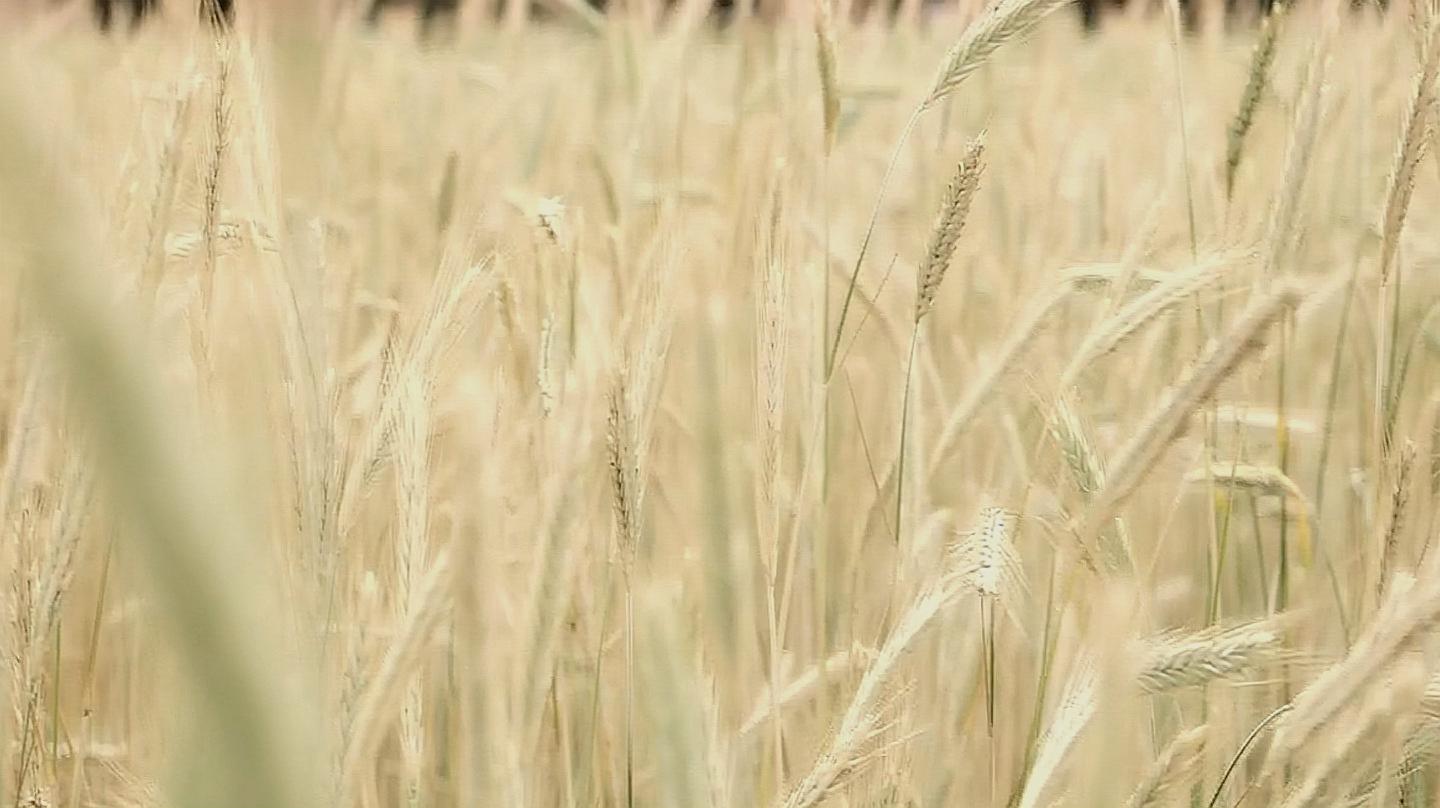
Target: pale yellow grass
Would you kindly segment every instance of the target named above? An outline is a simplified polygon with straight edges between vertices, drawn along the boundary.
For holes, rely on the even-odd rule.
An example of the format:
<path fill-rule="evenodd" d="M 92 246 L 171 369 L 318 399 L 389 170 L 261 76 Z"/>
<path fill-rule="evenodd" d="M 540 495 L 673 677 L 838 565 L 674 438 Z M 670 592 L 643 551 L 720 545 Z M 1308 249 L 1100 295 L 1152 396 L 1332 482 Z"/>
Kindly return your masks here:
<path fill-rule="evenodd" d="M 247 16 L 225 43 L 177 17 L 128 38 L 102 39 L 70 17 L 6 27 L 0 44 L 0 801 L 18 806 L 896 806 L 1407 804 L 1432 802 L 1440 552 L 1431 546 L 1440 500 L 1435 410 L 1440 162 L 1434 147 L 1435 14 L 1294 7 L 1263 48 L 1265 81 L 1251 77 L 1256 30 L 1173 39 L 1167 19 L 1120 21 L 1090 38 L 1051 0 L 1005 0 L 990 19 L 938 15 L 923 30 L 852 26 L 822 2 L 817 20 L 658 29 L 618 16 L 467 34 L 420 48 L 402 31 L 308 31 Z"/>

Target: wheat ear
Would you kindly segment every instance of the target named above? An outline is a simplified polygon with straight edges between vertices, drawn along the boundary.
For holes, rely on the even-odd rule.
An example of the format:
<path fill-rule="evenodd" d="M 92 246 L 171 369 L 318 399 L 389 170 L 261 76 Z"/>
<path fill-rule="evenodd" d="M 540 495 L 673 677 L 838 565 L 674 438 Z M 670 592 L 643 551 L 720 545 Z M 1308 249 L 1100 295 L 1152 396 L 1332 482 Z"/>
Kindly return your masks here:
<path fill-rule="evenodd" d="M 1277 3 L 1263 22 L 1259 36 L 1252 52 L 1246 86 L 1242 94 L 1239 107 L 1227 133 L 1227 142 L 1225 172 L 1225 185 L 1227 198 L 1233 194 L 1234 182 L 1242 156 L 1245 139 L 1253 124 L 1255 114 L 1269 77 L 1270 69 L 1274 60 L 1280 25 L 1285 9 L 1284 5 Z"/>
<path fill-rule="evenodd" d="M 1204 761 L 1203 753 L 1207 727 L 1203 725 L 1180 733 L 1170 742 L 1126 803 L 1125 808 L 1161 808 L 1174 802 L 1177 796 L 1183 793 L 1197 780 Z"/>
<path fill-rule="evenodd" d="M 1216 627 L 1188 635 L 1162 635 L 1142 643 L 1141 664 L 1137 679 L 1142 690 L 1148 693 L 1159 693 L 1186 687 L 1203 685 L 1216 680 L 1234 678 L 1276 659 L 1282 648 L 1283 636 L 1273 621 L 1259 621 L 1230 627 Z"/>
<path fill-rule="evenodd" d="M 1026 35 L 1048 15 L 1069 2 L 1069 0 L 1000 0 L 965 31 L 960 40 L 951 47 L 945 56 L 922 108 L 933 106 L 949 96 L 963 81 L 983 64 L 997 48 L 1010 39 Z"/>
<path fill-rule="evenodd" d="M 932 310 L 938 289 L 948 270 L 982 174 L 985 132 L 981 132 L 968 146 L 942 199 L 926 252 L 919 264 L 915 316 L 917 323 Z"/>
<path fill-rule="evenodd" d="M 965 581 L 973 579 L 974 567 L 957 566 L 915 598 L 897 621 L 894 628 L 863 675 L 834 735 L 815 763 L 788 793 L 782 803 L 783 808 L 810 808 L 820 802 L 856 771 L 862 760 L 863 747 L 882 729 L 882 699 L 884 687 L 900 662 L 921 634 L 959 595 Z"/>
<path fill-rule="evenodd" d="M 814 25 L 817 53 L 817 66 L 821 92 L 822 110 L 822 131 L 824 148 L 827 155 L 834 149 L 840 110 L 833 14 L 829 0 L 814 0 Z"/>

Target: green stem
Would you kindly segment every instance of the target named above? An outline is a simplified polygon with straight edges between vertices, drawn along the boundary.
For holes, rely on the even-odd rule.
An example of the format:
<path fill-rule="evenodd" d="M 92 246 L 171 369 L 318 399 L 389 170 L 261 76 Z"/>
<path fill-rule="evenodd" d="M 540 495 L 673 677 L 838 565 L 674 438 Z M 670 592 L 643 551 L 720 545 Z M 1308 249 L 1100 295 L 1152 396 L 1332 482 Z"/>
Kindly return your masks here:
<path fill-rule="evenodd" d="M 1182 168 L 1185 185 L 1190 247 L 1193 261 L 1198 258 L 1196 217 L 1190 170 L 1188 131 L 1186 115 L 1187 106 L 1184 81 L 1183 60 L 1181 52 L 1181 26 L 1179 0 L 1172 0 L 1168 5 L 1172 18 L 1172 52 L 1174 57 L 1177 98 L 1177 111 L 1180 133 Z"/>
<path fill-rule="evenodd" d="M 1288 320 L 1282 320 L 1280 327 L 1280 339 L 1277 381 L 1277 447 L 1280 471 L 1288 476 L 1289 447 L 1288 424 L 1286 410 L 1286 362 L 1290 338 L 1290 328 Z M 1276 597 L 1276 612 L 1283 612 L 1288 606 L 1288 554 L 1288 497 L 1282 496 L 1280 506 L 1278 575 Z M 1286 683 L 1286 696 L 1288 701 L 1288 683 Z"/>
<path fill-rule="evenodd" d="M 1341 629 L 1348 648 L 1350 633 L 1338 578 L 1323 541 L 1323 532 L 1326 521 L 1323 517 L 1326 483 L 1334 421 L 1340 387 L 1344 348 L 1359 271 L 1359 263 L 1352 267 L 1340 315 L 1334 347 L 1331 359 L 1325 409 L 1316 475 L 1315 492 L 1315 514 L 1313 539 L 1316 552 L 1325 562 L 1336 604 Z"/>
<path fill-rule="evenodd" d="M 626 666 L 625 715 L 625 745 L 626 765 L 625 776 L 627 808 L 635 808 L 634 789 L 634 742 L 633 725 L 634 703 L 634 640 L 633 593 L 627 575 L 625 598 L 626 625 L 625 640 Z"/>
<path fill-rule="evenodd" d="M 1225 499 L 1219 531 L 1214 572 L 1206 610 L 1206 625 L 1213 625 L 1218 618 L 1221 580 L 1227 553 L 1235 499 L 1235 490 L 1232 464 L 1232 479 L 1225 487 Z M 1211 490 L 1214 490 L 1212 474 Z M 1234 463 L 1238 465 L 1238 455 Z"/>
<path fill-rule="evenodd" d="M 1007 802 L 1007 806 L 1014 806 L 1023 794 L 1023 788 L 1033 766 L 1036 746 L 1039 741 L 1047 691 L 1054 658 L 1054 638 L 1052 632 L 1056 598 L 1056 579 L 1058 568 L 1058 554 L 1052 552 L 1047 590 L 1044 627 L 1042 631 L 1040 669 L 1037 676 L 1035 702 L 1030 721 L 1023 761 Z"/>
<path fill-rule="evenodd" d="M 904 495 L 905 467 L 913 370 L 917 347 L 920 322 L 918 319 L 912 332 L 906 366 L 898 451 L 895 474 L 896 484 L 896 491 L 894 517 L 895 533 L 895 558 L 892 573 L 890 605 L 890 612 L 893 616 L 899 591 L 899 580 L 904 557 L 902 523 Z"/>
<path fill-rule="evenodd" d="M 1291 705 L 1285 704 L 1275 710 L 1265 717 L 1251 732 L 1234 755 L 1216 786 L 1207 808 L 1215 808 L 1222 796 L 1224 787 L 1244 756 L 1264 729 L 1289 710 Z"/>
<path fill-rule="evenodd" d="M 909 346 L 905 375 L 896 474 L 896 490 L 895 515 L 896 541 L 898 546 L 903 535 L 902 526 L 903 496 L 905 477 L 905 464 L 907 452 L 910 406 L 914 365 L 917 349 L 919 324 L 917 320 Z"/>

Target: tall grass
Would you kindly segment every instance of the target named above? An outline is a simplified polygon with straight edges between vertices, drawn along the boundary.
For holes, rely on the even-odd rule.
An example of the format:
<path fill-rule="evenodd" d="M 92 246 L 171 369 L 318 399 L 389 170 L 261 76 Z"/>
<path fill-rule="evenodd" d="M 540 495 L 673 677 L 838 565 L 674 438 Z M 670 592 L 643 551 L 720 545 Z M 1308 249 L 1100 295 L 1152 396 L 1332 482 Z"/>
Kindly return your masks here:
<path fill-rule="evenodd" d="M 1431 4 L 1354 10 L 1297 4 L 1257 28 L 1185 32 L 1180 7 L 1112 19 L 1091 35 L 1053 0 L 1004 0 L 986 8 L 905 7 L 924 27 L 856 23 L 852 4 L 747 5 L 728 28 L 650 4 L 534 21 L 468 4 L 459 29 L 418 46 L 399 13 L 374 30 L 340 14 L 324 31 L 253 3 L 225 33 L 177 13 L 127 37 L 103 38 L 62 10 L 0 21 L 0 797 L 18 806 L 733 806 L 1410 805 L 1433 801 L 1440 682 L 1433 637 L 1440 610 L 1437 477 L 1436 182 L 1428 172 L 1440 51 Z"/>

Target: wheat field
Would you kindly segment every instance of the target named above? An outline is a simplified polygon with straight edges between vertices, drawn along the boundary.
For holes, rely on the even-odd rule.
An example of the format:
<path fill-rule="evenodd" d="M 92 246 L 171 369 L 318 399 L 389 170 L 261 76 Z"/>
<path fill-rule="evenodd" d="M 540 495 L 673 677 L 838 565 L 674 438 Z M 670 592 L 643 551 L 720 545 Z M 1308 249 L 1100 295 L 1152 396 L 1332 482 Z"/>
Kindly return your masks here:
<path fill-rule="evenodd" d="M 1440 322 L 1440 158 L 1434 148 L 1440 16 L 1425 0 L 1382 9 L 1316 1 L 1268 20 L 1183 32 L 1176 5 L 1114 18 L 1090 36 L 1059 0 L 1003 0 L 987 10 L 936 10 L 923 25 L 854 24 L 824 4 L 720 28 L 687 5 L 661 21 L 636 10 L 562 15 L 530 25 L 478 23 L 421 45 L 403 21 L 374 30 L 343 14 L 320 28 L 254 5 L 220 34 L 176 13 L 128 36 L 103 37 L 72 13 L 0 22 L 0 800 L 18 807 L 923 806 L 1003 808 L 1431 805 L 1440 743 L 1440 550 Z"/>

